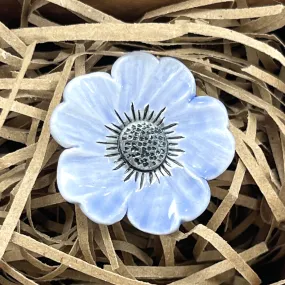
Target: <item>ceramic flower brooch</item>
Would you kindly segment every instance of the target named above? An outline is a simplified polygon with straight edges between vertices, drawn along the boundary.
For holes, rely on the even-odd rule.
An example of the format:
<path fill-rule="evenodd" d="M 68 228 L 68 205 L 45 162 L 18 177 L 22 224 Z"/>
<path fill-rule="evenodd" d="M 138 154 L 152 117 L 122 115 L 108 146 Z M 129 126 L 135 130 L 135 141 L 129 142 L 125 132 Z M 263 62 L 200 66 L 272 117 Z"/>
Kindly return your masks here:
<path fill-rule="evenodd" d="M 178 60 L 167 57 L 159 59 L 149 54 L 141 52 L 133 52 L 119 58 L 113 65 L 111 74 L 99 72 L 77 77 L 69 82 L 65 89 L 63 102 L 56 107 L 50 122 L 51 134 L 58 143 L 65 148 L 59 159 L 57 177 L 59 191 L 68 202 L 79 204 L 86 216 L 98 223 L 108 225 L 118 222 L 126 215 L 129 221 L 140 230 L 154 234 L 168 234 L 177 230 L 182 222 L 193 220 L 203 213 L 209 204 L 211 194 L 207 181 L 218 176 L 226 170 L 233 158 L 235 150 L 235 143 L 232 135 L 228 129 L 228 116 L 225 107 L 216 99 L 206 96 L 197 97 L 195 83 L 192 73 Z"/>

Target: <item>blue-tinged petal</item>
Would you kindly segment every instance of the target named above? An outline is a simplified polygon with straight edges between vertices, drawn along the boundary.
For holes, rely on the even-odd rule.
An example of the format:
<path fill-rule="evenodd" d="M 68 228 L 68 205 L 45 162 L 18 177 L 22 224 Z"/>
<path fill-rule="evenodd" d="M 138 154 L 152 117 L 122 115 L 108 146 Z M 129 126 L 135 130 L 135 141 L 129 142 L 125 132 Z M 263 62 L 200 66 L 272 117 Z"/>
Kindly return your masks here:
<path fill-rule="evenodd" d="M 80 207 L 84 214 L 91 220 L 99 224 L 111 225 L 123 219 L 126 214 L 127 210 L 127 202 L 131 192 L 126 190 L 135 190 L 128 188 L 124 189 L 124 182 L 120 185 L 115 185 L 111 188 L 105 191 L 97 191 L 85 196 L 83 200 L 80 205 Z M 129 185 L 125 187 L 129 187 Z"/>
<path fill-rule="evenodd" d="M 161 177 L 160 183 L 156 182 L 132 193 L 128 202 L 128 218 L 133 225 L 143 231 L 153 234 L 168 234 L 177 230 L 182 222 L 186 221 L 190 221 L 196 218 L 204 212 L 209 203 L 211 194 L 207 181 L 182 168 L 172 168 L 172 177 Z"/>
<path fill-rule="evenodd" d="M 224 128 L 228 127 L 229 122 L 228 115 L 227 111 L 224 105 L 218 100 L 212 97 L 208 96 L 201 96 L 197 97 L 194 97 L 191 101 L 181 100 L 175 105 L 171 105 L 169 108 L 169 112 L 167 117 L 169 121 L 178 123 L 176 131 L 187 134 L 190 134 L 192 131 L 203 130 L 210 128 Z"/>
<path fill-rule="evenodd" d="M 201 128 L 190 132 L 185 139 L 182 139 L 179 145 L 186 152 L 178 159 L 185 167 L 192 171 L 196 174 L 208 180 L 216 178 L 226 170 L 232 161 L 235 153 L 235 142 L 233 136 L 227 128 L 207 128 L 205 129 Z"/>
<path fill-rule="evenodd" d="M 177 60 L 173 58 L 165 57 L 159 60 L 155 56 L 142 52 L 134 52 L 123 56 L 114 63 L 112 70 L 112 76 L 121 87 L 120 93 L 119 112 L 129 111 L 132 101 L 137 109 L 142 109 L 149 103 L 151 110 L 158 112 L 165 107 L 173 105 L 182 98 L 189 100 L 195 96 L 196 88 L 194 77 L 187 67 Z"/>
<path fill-rule="evenodd" d="M 171 106 L 175 106 L 178 101 L 183 100 L 187 101 L 192 99 L 196 93 L 196 86 L 194 78 L 192 74 L 188 68 L 183 64 L 179 61 L 173 58 L 168 57 L 160 58 L 159 66 L 152 75 L 149 82 L 141 92 L 140 91 L 139 97 L 136 101 L 139 108 L 141 108 L 146 105 L 149 104 L 151 108 L 157 112 L 166 107 L 168 113 L 168 109 Z"/>
<path fill-rule="evenodd" d="M 51 134 L 59 144 L 66 148 L 77 146 L 84 147 L 86 151 L 91 150 L 94 152 L 102 153 L 103 148 L 95 142 L 103 139 L 108 132 L 104 125 L 111 123 L 115 123 L 119 120 L 117 119 L 114 110 L 118 100 L 118 86 L 108 73 L 94 73 L 87 75 L 79 76 L 70 81 L 67 85 L 64 92 L 64 102 L 58 105 L 54 111 L 51 118 L 50 123 Z"/>
<path fill-rule="evenodd" d="M 130 197 L 128 203 L 128 210 L 127 215 L 130 222 L 137 228 L 145 232 L 153 234 L 168 234 L 178 230 L 180 223 L 180 219 L 175 198 L 175 193 L 168 184 L 166 178 L 162 176 L 160 184 L 156 181 L 154 183 L 134 192 Z"/>
<path fill-rule="evenodd" d="M 184 221 L 190 221 L 195 219 L 203 213 L 206 209 L 210 201 L 211 195 L 210 189 L 208 184 L 206 180 L 197 176 L 193 173 L 186 169 L 174 168 L 172 171 L 172 176 L 168 180 L 169 185 L 176 193 L 176 199 L 178 212 L 181 220 Z"/>
<path fill-rule="evenodd" d="M 79 147 L 87 152 L 91 152 L 93 156 L 94 155 L 101 155 L 105 152 L 106 146 L 102 144 L 96 143 L 99 141 L 106 141 L 105 137 L 107 133 L 107 129 L 104 126 L 102 122 L 95 120 L 89 113 L 85 113 L 78 109 L 75 104 L 69 104 L 67 101 L 58 105 L 54 111 L 51 118 L 50 123 L 50 130 L 53 137 L 60 145 L 66 148 L 75 147 Z"/>
<path fill-rule="evenodd" d="M 198 175 L 206 179 L 212 179 L 218 176 L 225 171 L 232 161 L 235 153 L 235 144 L 233 136 L 228 129 L 229 121 L 227 111 L 224 105 L 217 99 L 208 96 L 194 97 L 190 102 L 178 104 L 172 108 L 172 112 L 169 113 L 168 120 L 179 124 L 175 128 L 177 134 L 184 136 L 184 139 L 179 141 L 179 148 L 183 149 L 185 152 L 179 159 L 187 168 L 193 171 Z"/>
<path fill-rule="evenodd" d="M 64 101 L 77 107 L 78 112 L 82 115 L 86 115 L 87 114 L 92 117 L 94 120 L 103 122 L 105 124 L 113 123 L 116 119 L 116 116 L 114 112 L 118 103 L 119 99 L 119 87 L 116 83 L 108 73 L 100 72 L 96 72 L 85 75 L 79 76 L 70 81 L 65 88 L 63 96 Z"/>
<path fill-rule="evenodd" d="M 79 203 L 81 208 L 90 219 L 96 222 L 104 224 L 111 224 L 120 220 L 125 215 L 127 207 L 127 201 L 129 196 L 136 188 L 135 182 L 131 180 L 127 182 L 123 182 L 124 174 L 124 169 L 117 170 L 113 171 L 114 163 L 112 160 L 102 156 L 98 157 L 91 156 L 75 148 L 64 151 L 60 157 L 58 166 L 57 181 L 59 190 L 64 199 L 72 203 Z"/>
<path fill-rule="evenodd" d="M 122 113 L 130 111 L 130 106 L 132 102 L 136 105 L 137 99 L 141 92 L 149 82 L 152 75 L 158 67 L 159 63 L 156 57 L 155 57 L 150 54 L 142 52 L 133 52 L 119 58 L 114 64 L 111 72 L 112 76 L 121 88 L 120 91 L 120 100 L 118 106 L 118 111 Z M 149 96 L 152 94 L 148 94 L 148 98 Z"/>

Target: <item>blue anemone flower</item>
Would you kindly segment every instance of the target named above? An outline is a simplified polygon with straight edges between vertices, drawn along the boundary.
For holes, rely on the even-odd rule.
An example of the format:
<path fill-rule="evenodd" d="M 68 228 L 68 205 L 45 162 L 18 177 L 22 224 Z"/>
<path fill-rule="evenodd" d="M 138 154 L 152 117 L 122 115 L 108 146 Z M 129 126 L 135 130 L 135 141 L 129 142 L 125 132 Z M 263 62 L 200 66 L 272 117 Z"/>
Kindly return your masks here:
<path fill-rule="evenodd" d="M 158 59 L 154 56 L 143 52 L 133 52 L 119 58 L 112 67 L 111 74 L 99 72 L 77 77 L 69 82 L 64 91 L 63 102 L 56 107 L 50 122 L 51 134 L 60 145 L 65 148 L 59 159 L 57 177 L 59 191 L 68 202 L 77 203 L 85 214 L 93 221 L 102 224 L 109 225 L 119 221 L 126 215 L 131 223 L 140 230 L 153 234 L 168 234 L 177 230 L 182 222 L 193 220 L 203 213 L 209 204 L 211 194 L 207 181 L 218 176 L 226 170 L 233 158 L 235 150 L 235 143 L 232 135 L 228 129 L 228 116 L 224 105 L 218 100 L 208 96 L 196 96 L 196 87 L 192 73 L 178 60 L 168 57 Z"/>

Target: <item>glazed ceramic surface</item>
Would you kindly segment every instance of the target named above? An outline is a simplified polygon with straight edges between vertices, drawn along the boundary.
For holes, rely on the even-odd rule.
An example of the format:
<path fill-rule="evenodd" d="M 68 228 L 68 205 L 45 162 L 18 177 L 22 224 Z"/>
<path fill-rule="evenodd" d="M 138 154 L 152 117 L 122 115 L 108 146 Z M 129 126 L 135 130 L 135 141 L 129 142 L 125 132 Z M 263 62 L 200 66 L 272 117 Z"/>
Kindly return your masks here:
<path fill-rule="evenodd" d="M 216 99 L 206 96 L 197 97 L 195 83 L 192 73 L 178 60 L 167 57 L 159 59 L 149 54 L 141 52 L 133 52 L 119 58 L 113 65 L 111 74 L 99 72 L 77 77 L 69 82 L 65 88 L 63 102 L 56 107 L 50 122 L 51 134 L 58 143 L 65 148 L 59 159 L 57 181 L 60 192 L 67 201 L 79 204 L 83 212 L 92 220 L 98 223 L 109 225 L 118 222 L 126 215 L 131 223 L 140 230 L 154 234 L 168 234 L 177 230 L 182 222 L 193 220 L 204 212 L 210 201 L 210 191 L 207 181 L 218 176 L 226 170 L 233 158 L 235 150 L 234 138 L 228 129 L 228 116 L 224 105 Z"/>

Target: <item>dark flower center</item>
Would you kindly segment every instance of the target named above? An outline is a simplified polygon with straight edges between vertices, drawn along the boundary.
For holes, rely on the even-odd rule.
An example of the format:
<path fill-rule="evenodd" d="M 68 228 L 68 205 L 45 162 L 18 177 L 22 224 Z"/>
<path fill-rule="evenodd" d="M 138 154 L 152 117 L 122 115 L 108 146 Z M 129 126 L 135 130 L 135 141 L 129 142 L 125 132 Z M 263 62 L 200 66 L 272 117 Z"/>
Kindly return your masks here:
<path fill-rule="evenodd" d="M 119 137 L 119 148 L 122 155 L 126 162 L 127 162 L 136 169 L 142 171 L 151 171 L 156 169 L 163 163 L 166 158 L 168 150 L 168 142 L 165 134 L 163 130 L 158 126 L 151 122 L 145 121 L 137 121 L 127 125 L 122 131 Z"/>
<path fill-rule="evenodd" d="M 184 151 L 178 148 L 178 141 L 184 137 L 180 136 L 175 136 L 173 128 L 178 124 L 176 123 L 165 125 L 162 115 L 166 108 L 157 113 L 149 111 L 149 104 L 142 110 L 135 110 L 134 105 L 131 103 L 131 116 L 124 113 L 125 118 L 115 111 L 120 124 L 112 124 L 112 126 L 105 126 L 111 133 L 105 138 L 108 140 L 97 142 L 106 145 L 106 157 L 113 157 L 115 166 L 113 170 L 117 170 L 123 167 L 127 168 L 126 169 L 124 181 L 128 181 L 133 176 L 136 182 L 139 178 L 141 188 L 147 175 L 151 184 L 155 175 L 158 182 L 160 182 L 159 178 L 160 174 L 163 176 L 167 175 L 171 176 L 171 168 L 173 163 L 183 168 L 181 163 L 175 158 Z"/>

